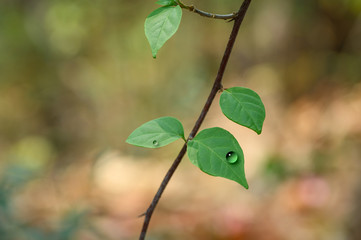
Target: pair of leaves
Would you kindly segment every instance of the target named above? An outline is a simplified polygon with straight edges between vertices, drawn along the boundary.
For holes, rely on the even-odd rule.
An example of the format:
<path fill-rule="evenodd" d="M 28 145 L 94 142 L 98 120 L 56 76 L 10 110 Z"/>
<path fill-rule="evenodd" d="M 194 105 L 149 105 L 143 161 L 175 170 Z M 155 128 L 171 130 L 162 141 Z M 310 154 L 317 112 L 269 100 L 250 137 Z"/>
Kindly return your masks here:
<path fill-rule="evenodd" d="M 244 157 L 243 152 L 237 141 L 233 135 L 224 129 L 216 127 L 203 130 L 187 143 L 188 147 L 188 156 L 192 163 L 197 166 L 203 171 L 211 175 L 224 177 L 237 182 L 248 189 L 248 184 L 245 177 L 244 166 Z M 250 89 L 241 87 L 233 87 L 223 91 L 220 98 L 220 104 L 222 111 L 227 118 L 237 123 L 253 130 L 259 134 L 262 132 L 263 123 L 265 119 L 265 108 L 259 95 Z"/>
<path fill-rule="evenodd" d="M 210 128 L 201 131 L 195 138 L 187 142 L 189 158 L 194 165 L 198 166 L 201 170 L 210 175 L 223 177 L 237 182 L 248 189 L 248 185 L 245 177 L 244 168 L 244 159 L 243 152 L 237 141 L 231 133 L 221 128 Z M 127 143 L 142 147 L 153 148 L 161 147 L 175 141 L 180 138 L 184 138 L 184 132 L 182 124 L 177 119 L 170 117 L 163 117 L 148 122 L 142 125 L 132 132 L 126 141 Z"/>
<path fill-rule="evenodd" d="M 153 58 L 156 58 L 157 53 L 159 49 L 163 46 L 165 42 L 171 38 L 175 33 L 177 31 L 181 21 L 182 15 L 182 11 L 181 7 L 177 4 L 175 0 L 159 0 L 157 3 L 163 6 L 153 11 L 146 19 L 144 27 L 146 36 L 149 42 L 152 52 Z"/>

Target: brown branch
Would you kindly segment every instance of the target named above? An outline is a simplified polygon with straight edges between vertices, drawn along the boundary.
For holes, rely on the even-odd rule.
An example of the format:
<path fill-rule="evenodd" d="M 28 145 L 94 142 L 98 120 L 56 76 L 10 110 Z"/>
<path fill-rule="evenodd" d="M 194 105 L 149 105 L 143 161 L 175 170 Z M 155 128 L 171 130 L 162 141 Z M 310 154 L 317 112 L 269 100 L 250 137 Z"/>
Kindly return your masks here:
<path fill-rule="evenodd" d="M 196 134 L 200 128 L 217 93 L 222 87 L 222 80 L 227 64 L 235 42 L 240 27 L 250 4 L 251 0 L 245 0 L 237 13 L 236 17 L 234 19 L 234 25 L 227 44 L 218 72 L 211 91 L 205 104 L 198 119 L 195 124 L 191 132 L 188 137 L 188 140 L 193 139 Z M 184 144 L 182 148 L 177 157 L 168 171 L 161 184 L 152 202 L 145 213 L 145 217 L 139 240 L 144 240 L 145 238 L 149 223 L 152 215 L 156 206 L 160 199 L 163 192 L 172 176 L 185 154 L 187 149 L 187 144 Z"/>

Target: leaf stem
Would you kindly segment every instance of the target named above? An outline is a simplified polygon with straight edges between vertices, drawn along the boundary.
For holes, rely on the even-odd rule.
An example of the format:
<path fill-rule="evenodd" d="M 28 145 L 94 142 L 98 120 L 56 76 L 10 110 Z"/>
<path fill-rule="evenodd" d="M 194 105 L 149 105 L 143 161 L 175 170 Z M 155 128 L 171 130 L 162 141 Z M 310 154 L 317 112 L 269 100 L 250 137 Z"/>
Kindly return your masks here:
<path fill-rule="evenodd" d="M 221 19 L 226 20 L 231 19 L 231 20 L 235 19 L 238 13 L 224 14 L 219 14 L 209 13 L 198 9 L 192 5 L 186 5 L 179 0 L 176 0 L 176 2 L 180 7 L 188 10 L 192 12 L 194 12 L 202 16 L 210 18 Z"/>
<path fill-rule="evenodd" d="M 205 118 L 216 95 L 218 91 L 222 89 L 222 80 L 227 64 L 235 42 L 240 27 L 250 4 L 252 0 L 244 0 L 244 1 L 236 15 L 234 19 L 234 25 L 227 44 L 222 60 L 220 64 L 218 72 L 211 91 L 205 104 L 192 130 L 187 139 L 188 140 L 193 139 L 196 134 L 200 128 Z M 144 240 L 146 235 L 150 220 L 155 208 L 160 199 L 162 194 L 171 178 L 185 154 L 187 149 L 187 143 L 185 143 L 168 171 L 165 176 L 161 184 L 150 205 L 145 213 L 145 217 L 139 240 Z"/>

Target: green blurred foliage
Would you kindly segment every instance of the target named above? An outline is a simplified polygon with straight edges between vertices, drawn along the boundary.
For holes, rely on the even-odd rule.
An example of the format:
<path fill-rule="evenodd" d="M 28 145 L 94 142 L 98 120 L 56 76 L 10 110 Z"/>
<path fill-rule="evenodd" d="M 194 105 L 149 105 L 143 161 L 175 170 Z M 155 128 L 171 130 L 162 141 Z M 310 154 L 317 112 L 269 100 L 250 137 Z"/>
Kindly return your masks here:
<path fill-rule="evenodd" d="M 30 170 L 32 167 L 20 164 L 12 164 L 14 165 L 9 165 L 2 169 L 0 176 L 0 235 L 2 240 L 42 240 L 49 239 L 66 240 L 75 239 L 77 232 L 84 228 L 86 224 L 87 211 L 74 208 L 59 219 L 54 229 L 50 230 L 50 224 L 37 224 L 36 222 L 26 221 L 23 219 L 16 205 L 19 193 L 30 184 L 38 176 L 38 172 Z M 37 216 L 32 216 L 33 220 L 37 218 Z"/>
<path fill-rule="evenodd" d="M 0 144 L 7 147 L 29 135 L 41 136 L 49 143 L 56 153 L 55 159 L 62 158 L 65 163 L 68 154 L 101 147 L 121 147 L 124 151 L 123 139 L 140 123 L 160 115 L 195 116 L 202 101 L 214 76 L 231 25 L 220 21 L 215 22 L 186 12 L 179 31 L 160 53 L 159 60 L 149 58 L 150 50 L 142 30 L 145 17 L 156 5 L 139 1 L 106 1 L 65 0 L 59 1 L 14 1 L 4 0 L 0 4 Z M 361 72 L 360 43 L 360 27 L 357 21 L 361 9 L 359 1 L 311 1 L 266 1 L 253 2 L 241 36 L 229 68 L 233 74 L 242 75 L 247 66 L 263 63 L 271 63 L 281 77 L 285 97 L 290 100 L 334 84 L 351 85 L 360 81 Z M 236 10 L 239 3 L 234 1 L 199 1 L 193 2 L 197 7 L 210 11 L 225 13 Z"/>

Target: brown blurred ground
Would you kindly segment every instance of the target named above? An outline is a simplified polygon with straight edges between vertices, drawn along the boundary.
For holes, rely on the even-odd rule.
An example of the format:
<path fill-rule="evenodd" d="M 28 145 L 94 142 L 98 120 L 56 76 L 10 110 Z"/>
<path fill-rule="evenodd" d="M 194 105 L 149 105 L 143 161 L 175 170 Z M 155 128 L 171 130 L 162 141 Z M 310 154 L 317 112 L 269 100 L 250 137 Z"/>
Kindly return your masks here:
<path fill-rule="evenodd" d="M 5 0 L 0 3 L 0 240 L 44 239 L 75 240 L 112 239 L 137 239 L 143 219 L 136 217 L 146 210 L 165 173 L 181 147 L 181 141 L 162 149 L 148 150 L 126 145 L 125 140 L 131 131 L 146 121 L 162 116 L 174 116 L 181 120 L 188 134 L 205 100 L 213 80 L 232 24 L 206 19 L 185 11 L 178 33 L 160 50 L 157 60 L 153 60 L 143 32 L 144 18 L 157 6 L 151 2 L 137 1 L 99 1 L 69 0 L 37 1 Z M 258 135 L 231 122 L 222 115 L 216 100 L 203 127 L 219 126 L 233 132 L 245 152 L 245 167 L 250 189 L 246 190 L 231 181 L 206 175 L 184 159 L 161 200 L 150 225 L 149 239 L 299 240 L 361 240 L 361 168 L 361 2 L 357 0 L 277 0 L 273 1 L 259 0 L 253 2 L 242 27 L 224 79 L 224 87 L 245 86 L 258 92 L 266 107 L 266 120 L 262 135 Z M 193 1 L 201 9 L 223 13 L 236 11 L 241 1 Z"/>

